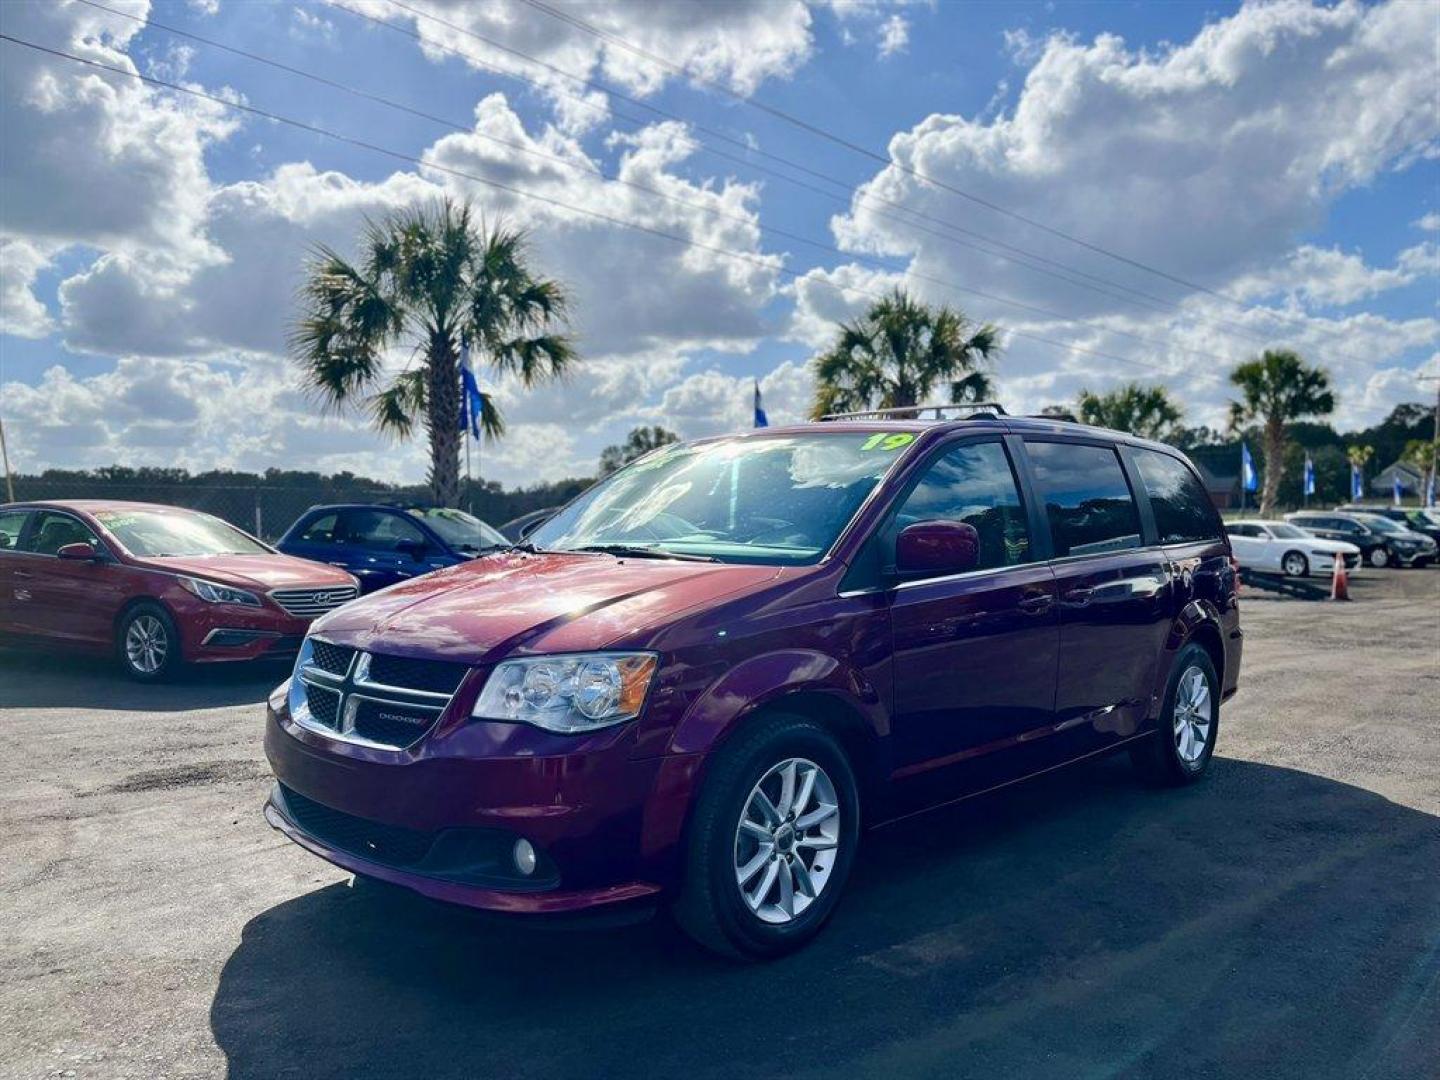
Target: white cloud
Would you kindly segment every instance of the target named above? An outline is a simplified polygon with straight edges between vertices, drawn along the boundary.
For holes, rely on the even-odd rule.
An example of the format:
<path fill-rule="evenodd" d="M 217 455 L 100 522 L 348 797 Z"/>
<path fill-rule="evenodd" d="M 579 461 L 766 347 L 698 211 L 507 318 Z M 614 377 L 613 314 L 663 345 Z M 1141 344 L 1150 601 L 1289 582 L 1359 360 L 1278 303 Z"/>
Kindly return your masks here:
<path fill-rule="evenodd" d="M 1299 235 L 1318 225 L 1337 194 L 1413 159 L 1440 136 L 1440 117 L 1434 110 L 1433 12 L 1419 4 L 1313 6 L 1287 2 L 1249 6 L 1204 28 L 1186 45 L 1136 52 L 1108 33 L 1087 44 L 1058 35 L 1045 40 L 1012 110 L 988 120 L 936 113 L 891 139 L 890 153 L 902 167 L 885 167 L 863 190 L 945 222 L 957 222 L 1055 259 L 1168 295 L 1175 289 L 918 180 L 908 169 L 1183 277 L 1218 287 L 1239 275 L 1263 273 L 1289 256 Z M 860 202 L 834 223 L 838 239 L 857 250 L 912 254 L 919 273 L 966 282 L 986 282 L 995 290 L 1079 313 L 1115 308 L 1115 299 L 1055 282 L 1006 261 L 945 244 Z M 1025 52 L 1029 40 L 1012 34 L 1012 48 Z"/>
<path fill-rule="evenodd" d="M 0 332 L 28 338 L 43 338 L 53 330 L 53 322 L 49 313 L 32 291 L 37 274 L 48 266 L 53 253 L 34 243 L 13 238 L 0 237 Z"/>
<path fill-rule="evenodd" d="M 608 36 L 608 40 L 514 0 L 415 0 L 411 5 L 427 17 L 404 14 L 377 0 L 336 0 L 392 22 L 400 15 L 412 24 L 427 54 L 439 62 L 459 52 L 476 65 L 517 74 L 551 88 L 562 119 L 576 131 L 596 123 L 602 114 L 562 102 L 565 94 L 581 94 L 600 106 L 604 99 L 543 65 L 582 78 L 603 80 L 632 95 L 649 96 L 680 75 L 716 82 L 748 95 L 767 79 L 787 77 L 811 55 L 811 12 L 801 0 L 732 0 L 723 4 L 656 4 L 643 0 L 621 0 L 603 5 L 587 5 L 572 13 Z M 616 43 L 621 40 L 635 47 L 633 51 Z"/>
<path fill-rule="evenodd" d="M 1412 223 L 1417 228 L 1423 231 L 1434 232 L 1440 232 L 1440 212 L 1431 211 L 1427 213 Z"/>
<path fill-rule="evenodd" d="M 882 58 L 889 58 L 906 51 L 909 43 L 909 22 L 900 14 L 893 14 L 882 23 L 879 32 L 878 55 Z"/>
<path fill-rule="evenodd" d="M 713 368 L 687 376 L 667 388 L 656 405 L 647 410 L 653 421 L 674 430 L 684 438 L 694 438 L 752 428 L 754 378 L 728 375 Z M 813 393 L 813 379 L 806 364 L 786 360 L 759 381 L 768 420 L 773 427 L 799 422 L 806 418 Z"/>
<path fill-rule="evenodd" d="M 1394 268 L 1369 267 L 1360 254 L 1343 252 L 1336 248 L 1325 249 L 1303 244 L 1280 263 L 1266 272 L 1237 279 L 1227 288 L 1230 295 L 1251 299 L 1286 295 L 1296 298 L 1312 307 L 1351 303 L 1412 283 L 1420 277 L 1435 274 L 1436 247 L 1431 241 L 1404 250 L 1398 256 Z"/>

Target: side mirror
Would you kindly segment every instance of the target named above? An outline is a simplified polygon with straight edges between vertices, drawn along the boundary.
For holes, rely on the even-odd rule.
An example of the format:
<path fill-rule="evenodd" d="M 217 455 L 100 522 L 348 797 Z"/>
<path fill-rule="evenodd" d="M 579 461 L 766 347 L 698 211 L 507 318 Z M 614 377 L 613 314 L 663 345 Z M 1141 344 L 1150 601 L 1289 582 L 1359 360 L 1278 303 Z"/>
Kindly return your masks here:
<path fill-rule="evenodd" d="M 61 546 L 56 553 L 58 558 L 69 561 L 94 561 L 98 559 L 98 553 L 90 544 L 83 542 L 76 542 Z"/>
<path fill-rule="evenodd" d="M 901 531 L 896 542 L 896 570 L 903 575 L 958 573 L 974 569 L 979 564 L 979 535 L 974 527 L 965 523 L 949 521 L 929 521 L 912 524 Z"/>
<path fill-rule="evenodd" d="M 394 544 L 396 551 L 405 554 L 409 554 L 411 558 L 417 561 L 424 559 L 429 549 L 427 544 L 422 541 L 403 539 Z"/>

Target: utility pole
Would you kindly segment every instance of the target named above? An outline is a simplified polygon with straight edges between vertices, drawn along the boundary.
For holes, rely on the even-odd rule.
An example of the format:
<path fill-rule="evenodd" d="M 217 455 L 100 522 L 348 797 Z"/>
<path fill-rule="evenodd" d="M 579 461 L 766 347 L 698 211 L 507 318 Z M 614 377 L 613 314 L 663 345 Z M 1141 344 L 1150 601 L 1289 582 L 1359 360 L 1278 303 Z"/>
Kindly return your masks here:
<path fill-rule="evenodd" d="M 1436 382 L 1436 400 L 1434 416 L 1434 424 L 1432 432 L 1431 483 L 1440 483 L 1440 473 L 1437 473 L 1437 465 L 1440 465 L 1440 375 L 1418 376 L 1420 382 L 1431 381 Z M 1424 505 L 1425 497 L 1423 491 L 1420 495 L 1420 503 Z"/>
<path fill-rule="evenodd" d="M 3 460 L 7 493 L 7 502 L 15 502 L 13 482 L 4 433 L 3 418 L 0 418 L 0 456 Z"/>

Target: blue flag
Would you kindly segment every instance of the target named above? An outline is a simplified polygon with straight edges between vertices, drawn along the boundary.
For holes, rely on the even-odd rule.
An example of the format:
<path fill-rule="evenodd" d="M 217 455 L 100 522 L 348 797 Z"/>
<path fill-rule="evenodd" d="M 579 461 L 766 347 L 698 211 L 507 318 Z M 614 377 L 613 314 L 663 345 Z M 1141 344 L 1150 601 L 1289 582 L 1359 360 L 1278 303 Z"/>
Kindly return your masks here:
<path fill-rule="evenodd" d="M 1434 508 L 1436 504 L 1436 471 L 1433 466 L 1429 472 L 1427 486 L 1425 503 L 1427 507 Z"/>
<path fill-rule="evenodd" d="M 1307 496 L 1314 495 L 1316 489 L 1314 463 L 1308 452 L 1305 457 L 1304 465 L 1303 486 L 1303 494 Z"/>
<path fill-rule="evenodd" d="M 1403 489 L 1400 471 L 1397 467 L 1392 474 L 1392 492 L 1395 507 L 1403 504 Z"/>
<path fill-rule="evenodd" d="M 1241 466 L 1243 491 L 1252 492 L 1258 490 L 1258 479 L 1251 454 L 1246 443 L 1242 442 Z"/>
<path fill-rule="evenodd" d="M 754 384 L 754 398 L 753 405 L 754 415 L 753 426 L 757 428 L 769 427 L 767 415 L 763 407 L 761 392 L 757 379 Z"/>
<path fill-rule="evenodd" d="M 462 388 L 462 397 L 459 424 L 461 431 L 468 430 L 473 438 L 478 440 L 481 436 L 481 418 L 483 411 L 483 399 L 470 364 L 468 343 L 462 343 L 460 361 Z"/>
<path fill-rule="evenodd" d="M 1358 500 L 1363 498 L 1363 479 L 1361 469 L 1358 465 L 1352 464 L 1351 475 L 1351 496 L 1352 500 Z"/>

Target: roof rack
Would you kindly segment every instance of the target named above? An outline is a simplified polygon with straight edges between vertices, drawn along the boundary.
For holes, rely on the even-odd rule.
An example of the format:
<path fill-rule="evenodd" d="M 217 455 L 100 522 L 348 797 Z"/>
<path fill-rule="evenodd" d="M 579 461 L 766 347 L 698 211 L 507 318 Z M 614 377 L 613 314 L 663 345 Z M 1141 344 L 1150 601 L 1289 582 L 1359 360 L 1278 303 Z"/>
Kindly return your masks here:
<path fill-rule="evenodd" d="M 970 402 L 954 404 L 929 404 L 826 414 L 819 418 L 821 422 L 832 421 L 874 419 L 923 419 L 922 413 L 933 413 L 932 419 L 939 422 L 950 418 L 944 415 L 947 410 L 968 410 L 973 413 L 987 412 L 994 416 L 1008 415 L 998 402 Z M 970 418 L 982 418 L 973 414 Z"/>

